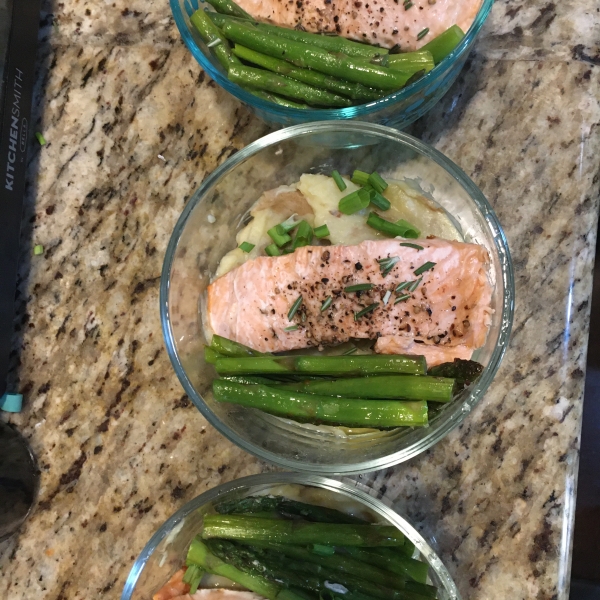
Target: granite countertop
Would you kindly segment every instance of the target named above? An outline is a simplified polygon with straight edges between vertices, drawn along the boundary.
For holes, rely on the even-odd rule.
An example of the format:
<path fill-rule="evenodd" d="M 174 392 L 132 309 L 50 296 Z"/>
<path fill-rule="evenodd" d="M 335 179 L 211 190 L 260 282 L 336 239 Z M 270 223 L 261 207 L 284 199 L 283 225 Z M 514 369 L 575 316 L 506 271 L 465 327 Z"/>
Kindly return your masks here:
<path fill-rule="evenodd" d="M 155 529 L 183 503 L 216 484 L 269 468 L 225 440 L 208 425 L 184 395 L 163 348 L 158 311 L 158 285 L 162 259 L 171 230 L 188 197 L 206 175 L 230 155 L 268 130 L 266 126 L 208 79 L 182 45 L 165 0 L 70 0 L 44 3 L 33 128 L 43 132 L 49 144 L 33 148 L 23 231 L 24 239 L 11 386 L 26 396 L 23 414 L 7 417 L 30 438 L 42 472 L 38 509 L 18 536 L 0 546 L 0 596 L 5 600 L 118 598 L 132 562 Z M 589 309 L 597 218 L 600 164 L 599 8 L 594 0 L 537 1 L 498 1 L 464 72 L 444 100 L 410 130 L 455 160 L 484 191 L 504 224 L 516 268 L 517 304 L 511 346 L 488 394 L 464 424 L 431 450 L 401 466 L 360 478 L 390 500 L 433 541 L 466 599 L 567 599 Z M 32 244 L 44 244 L 44 255 L 32 256 Z"/>

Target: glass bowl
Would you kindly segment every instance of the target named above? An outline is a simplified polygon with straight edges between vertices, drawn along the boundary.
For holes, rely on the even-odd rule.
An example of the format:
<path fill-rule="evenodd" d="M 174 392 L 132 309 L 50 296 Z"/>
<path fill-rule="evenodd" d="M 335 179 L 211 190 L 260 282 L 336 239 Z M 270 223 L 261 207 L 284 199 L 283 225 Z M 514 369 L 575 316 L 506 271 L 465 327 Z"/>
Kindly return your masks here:
<path fill-rule="evenodd" d="M 514 290 L 512 266 L 506 239 L 494 212 L 481 192 L 464 172 L 439 152 L 411 136 L 383 126 L 353 121 L 332 121 L 295 126 L 272 133 L 251 144 L 233 156 L 211 174 L 189 200 L 175 227 L 167 249 L 161 278 L 160 297 L 161 322 L 167 350 L 178 377 L 191 400 L 211 424 L 230 440 L 250 453 L 290 470 L 343 474 L 372 471 L 405 461 L 432 446 L 463 421 L 487 390 L 497 370 L 508 343 L 513 314 Z M 298 181 L 302 173 L 349 173 L 355 168 L 371 171 L 376 170 L 385 177 L 405 180 L 442 206 L 450 214 L 465 240 L 486 246 L 490 256 L 489 278 L 494 286 L 492 323 L 485 344 L 473 357 L 486 366 L 480 379 L 432 417 L 428 428 L 407 428 L 341 437 L 330 430 L 288 421 L 257 410 L 213 401 L 211 384 L 216 375 L 213 366 L 204 362 L 203 347 L 206 342 L 202 326 L 201 299 L 220 260 L 226 252 L 237 246 L 235 236 L 248 210 L 263 191 Z"/>
<path fill-rule="evenodd" d="M 190 17 L 198 8 L 199 4 L 198 0 L 169 0 L 175 21 L 185 44 L 200 65 L 215 82 L 250 107 L 257 116 L 267 123 L 274 125 L 285 126 L 321 120 L 340 120 L 355 119 L 382 124 L 399 128 L 404 128 L 431 109 L 447 91 L 458 75 L 492 7 L 493 0 L 484 0 L 474 21 L 457 47 L 431 71 L 414 83 L 397 92 L 376 101 L 358 106 L 336 109 L 299 109 L 283 107 L 258 98 L 227 79 L 226 72 L 207 47 L 190 21 Z"/>
<path fill-rule="evenodd" d="M 178 570 L 184 565 L 188 546 L 201 529 L 203 516 L 212 510 L 215 501 L 233 500 L 252 495 L 272 494 L 293 496 L 307 502 L 344 510 L 357 511 L 373 522 L 388 523 L 397 527 L 415 546 L 415 557 L 429 564 L 429 583 L 438 587 L 438 600 L 461 600 L 456 586 L 442 562 L 428 543 L 409 523 L 381 501 L 370 495 L 373 491 L 354 481 L 342 482 L 313 475 L 289 473 L 270 473 L 245 477 L 219 486 L 202 494 L 189 502 L 166 521 L 150 539 L 133 565 L 125 584 L 120 600 L 148 600 Z"/>

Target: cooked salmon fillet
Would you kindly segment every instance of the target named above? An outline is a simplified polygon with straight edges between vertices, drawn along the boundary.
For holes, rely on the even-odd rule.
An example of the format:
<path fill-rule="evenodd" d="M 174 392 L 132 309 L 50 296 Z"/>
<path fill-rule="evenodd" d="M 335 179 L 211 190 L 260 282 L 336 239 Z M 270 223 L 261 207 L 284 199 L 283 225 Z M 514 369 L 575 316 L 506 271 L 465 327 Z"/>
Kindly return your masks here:
<path fill-rule="evenodd" d="M 164 586 L 159 589 L 153 596 L 153 600 L 168 600 L 185 595 L 190 591 L 190 586 L 183 582 L 183 577 L 187 568 L 182 568 L 175 573 Z"/>
<path fill-rule="evenodd" d="M 385 353 L 408 352 L 424 354 L 420 347 L 430 346 L 438 349 L 436 362 L 447 354 L 450 359 L 484 345 L 490 321 L 492 288 L 487 277 L 487 251 L 480 245 L 437 239 L 410 240 L 423 250 L 402 246 L 399 239 L 368 241 L 353 246 L 303 247 L 290 254 L 277 257 L 260 257 L 247 262 L 211 283 L 207 289 L 206 320 L 210 331 L 264 352 L 275 352 L 344 342 L 354 338 L 380 339 L 378 350 Z M 393 290 L 402 282 L 418 280 L 413 272 L 428 262 L 436 263 L 433 268 L 422 273 L 422 281 L 408 299 L 395 303 L 396 298 L 406 293 L 406 288 L 397 294 Z M 378 260 L 389 257 L 400 258 L 384 278 Z M 358 293 L 343 291 L 346 287 L 362 283 L 372 284 L 372 289 Z M 288 320 L 288 311 L 301 295 L 302 303 L 292 320 Z M 356 313 L 376 303 L 376 309 L 357 319 Z M 322 304 L 331 295 L 332 303 L 326 310 L 321 311 Z M 385 305 L 384 300 L 388 290 L 393 291 Z M 284 331 L 295 324 L 298 328 L 292 331 Z"/>
<path fill-rule="evenodd" d="M 405 51 L 417 49 L 453 25 L 458 25 L 465 33 L 470 28 L 481 5 L 481 0 L 412 0 L 413 6 L 406 10 L 403 3 L 392 0 L 296 0 L 273 0 L 266 2 L 259 0 L 237 0 L 238 4 L 256 19 L 291 28 L 300 26 L 311 32 L 336 33 L 348 38 L 380 45 L 388 48 L 398 44 Z M 417 39 L 418 33 L 428 28 L 429 32 L 420 40 Z"/>

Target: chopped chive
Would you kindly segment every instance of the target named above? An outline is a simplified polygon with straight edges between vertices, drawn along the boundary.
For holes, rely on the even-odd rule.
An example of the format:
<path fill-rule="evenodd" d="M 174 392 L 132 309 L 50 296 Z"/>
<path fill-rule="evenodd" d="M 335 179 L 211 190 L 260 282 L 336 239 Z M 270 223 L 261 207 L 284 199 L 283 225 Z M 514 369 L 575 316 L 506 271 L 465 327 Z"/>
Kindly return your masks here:
<path fill-rule="evenodd" d="M 301 317 L 301 322 L 304 323 L 306 321 L 307 317 L 306 312 L 302 312 Z"/>
<path fill-rule="evenodd" d="M 359 189 L 347 195 L 340 199 L 338 206 L 339 211 L 347 215 L 350 215 L 362 210 L 368 206 L 371 200 L 368 190 L 364 189 Z"/>
<path fill-rule="evenodd" d="M 283 230 L 285 233 L 289 233 L 292 230 L 297 226 L 299 225 L 300 221 L 295 221 L 294 218 L 296 216 L 295 214 L 291 216 L 286 220 L 279 225 Z"/>
<path fill-rule="evenodd" d="M 345 287 L 343 292 L 358 292 L 371 290 L 373 288 L 373 284 L 369 283 L 363 283 L 361 284 L 357 284 Z"/>
<path fill-rule="evenodd" d="M 408 242 L 403 242 L 398 245 L 411 248 L 418 250 L 422 250 L 425 249 L 421 246 L 420 245 Z"/>
<path fill-rule="evenodd" d="M 412 296 L 409 294 L 405 294 L 400 296 L 394 301 L 394 305 L 402 301 L 404 301 L 410 298 Z"/>
<path fill-rule="evenodd" d="M 276 225 L 267 231 L 267 233 L 278 247 L 281 247 L 292 240 L 291 236 L 285 232 L 281 225 Z"/>
<path fill-rule="evenodd" d="M 38 132 L 35 133 L 36 138 L 41 146 L 43 146 L 47 143 L 42 133 Z"/>
<path fill-rule="evenodd" d="M 265 247 L 265 252 L 267 255 L 272 257 L 281 255 L 281 251 L 275 243 L 273 243 Z"/>
<path fill-rule="evenodd" d="M 421 276 L 419 279 L 414 281 L 408 286 L 407 291 L 412 292 L 410 293 L 414 292 L 422 281 L 423 278 Z"/>
<path fill-rule="evenodd" d="M 411 1 L 404 3 L 404 7 L 405 11 L 409 10 L 410 8 L 414 6 L 414 5 Z"/>
<path fill-rule="evenodd" d="M 318 239 L 323 238 L 329 236 L 330 234 L 327 224 L 325 224 L 315 228 L 313 232 L 315 237 L 320 238 Z"/>
<path fill-rule="evenodd" d="M 303 298 L 301 294 L 293 304 L 290 309 L 287 316 L 289 321 L 291 321 L 296 314 L 301 305 L 303 301 Z"/>
<path fill-rule="evenodd" d="M 387 276 L 393 268 L 397 262 L 399 262 L 400 258 L 396 256 L 386 258 L 382 259 L 379 259 L 378 262 L 380 266 L 381 273 L 383 277 Z"/>
<path fill-rule="evenodd" d="M 289 326 L 285 328 L 284 329 L 285 332 L 289 332 L 293 331 L 298 330 L 299 326 L 299 325 L 296 324 L 296 325 Z"/>
<path fill-rule="evenodd" d="M 368 182 L 377 192 L 382 193 L 388 187 L 388 183 L 376 172 L 369 175 Z"/>
<path fill-rule="evenodd" d="M 416 227 L 404 219 L 399 219 L 395 224 L 400 227 L 404 228 L 405 232 L 400 236 L 402 237 L 415 239 L 419 237 L 421 233 Z"/>
<path fill-rule="evenodd" d="M 340 191 L 344 191 L 347 187 L 347 185 L 337 170 L 334 170 L 331 175 Z"/>
<path fill-rule="evenodd" d="M 354 316 L 354 320 L 356 321 L 365 315 L 376 310 L 378 308 L 379 304 L 378 302 L 370 305 L 355 313 Z"/>
<path fill-rule="evenodd" d="M 39 255 L 43 254 L 44 250 L 44 249 L 43 245 L 39 244 L 34 246 L 33 253 L 35 255 Z"/>
<path fill-rule="evenodd" d="M 308 246 L 312 242 L 313 234 L 313 229 L 307 221 L 303 220 L 297 226 L 296 235 L 294 239 L 293 248 L 295 249 L 299 247 Z"/>
<path fill-rule="evenodd" d="M 410 281 L 403 281 L 405 282 L 401 282 L 395 289 L 396 294 L 397 293 L 404 289 L 409 287 L 414 282 Z"/>
<path fill-rule="evenodd" d="M 369 178 L 369 173 L 359 170 L 355 170 L 350 180 L 357 185 L 363 186 L 367 185 Z"/>
<path fill-rule="evenodd" d="M 239 247 L 243 252 L 247 253 L 251 252 L 254 249 L 255 245 L 245 241 L 241 243 Z"/>
<path fill-rule="evenodd" d="M 414 274 L 416 275 L 420 275 L 425 272 L 432 269 L 436 264 L 436 263 L 429 261 L 428 261 L 421 266 L 416 269 L 415 268 Z"/>
<path fill-rule="evenodd" d="M 332 302 L 332 296 L 328 296 L 323 302 L 320 309 L 321 312 L 325 311 L 325 310 L 331 306 Z"/>
<path fill-rule="evenodd" d="M 389 54 L 392 55 L 401 53 L 401 47 L 400 45 L 396 43 L 393 47 L 389 49 Z"/>
<path fill-rule="evenodd" d="M 358 348 L 354 347 L 344 352 L 342 355 L 349 355 L 353 354 L 358 351 Z"/>
<path fill-rule="evenodd" d="M 429 33 L 429 28 L 425 28 L 419 32 L 417 36 L 417 40 L 421 40 L 424 37 Z"/>
<path fill-rule="evenodd" d="M 393 223 L 382 218 L 377 213 L 371 212 L 368 217 L 366 224 L 390 237 L 395 237 L 397 236 L 411 238 L 418 238 L 421 232 L 404 220 Z"/>
<path fill-rule="evenodd" d="M 389 289 L 385 294 L 383 300 L 383 304 L 386 306 L 391 296 L 391 292 Z"/>
<path fill-rule="evenodd" d="M 372 189 L 370 200 L 377 208 L 383 211 L 387 211 L 391 206 L 391 202 L 375 189 Z"/>

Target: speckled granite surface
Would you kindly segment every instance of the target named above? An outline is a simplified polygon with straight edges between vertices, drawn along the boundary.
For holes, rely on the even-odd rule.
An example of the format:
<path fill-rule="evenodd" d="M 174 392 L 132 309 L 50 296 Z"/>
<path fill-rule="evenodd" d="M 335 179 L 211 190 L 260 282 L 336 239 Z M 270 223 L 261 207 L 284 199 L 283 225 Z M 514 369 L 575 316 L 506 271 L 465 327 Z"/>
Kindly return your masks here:
<path fill-rule="evenodd" d="M 268 468 L 225 440 L 206 424 L 184 395 L 163 350 L 158 313 L 158 278 L 168 237 L 185 200 L 208 172 L 267 128 L 207 79 L 181 44 L 165 0 L 105 2 L 82 0 L 44 5 L 35 130 L 43 131 L 49 145 L 32 151 L 14 353 L 13 387 L 25 393 L 25 412 L 10 418 L 30 439 L 43 471 L 38 509 L 17 537 L 0 547 L 0 595 L 4 600 L 117 598 L 133 560 L 157 526 L 187 500 L 218 483 Z M 600 170 L 599 10 L 595 1 L 539 2 L 497 2 L 467 70 L 435 110 L 411 130 L 460 164 L 489 197 L 506 229 L 516 270 L 517 306 L 512 344 L 490 392 L 461 428 L 424 455 L 388 471 L 360 477 L 390 499 L 433 541 L 467 599 L 566 599 Z M 44 256 L 30 256 L 33 243 L 44 244 Z"/>

